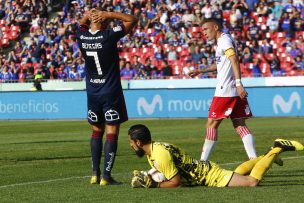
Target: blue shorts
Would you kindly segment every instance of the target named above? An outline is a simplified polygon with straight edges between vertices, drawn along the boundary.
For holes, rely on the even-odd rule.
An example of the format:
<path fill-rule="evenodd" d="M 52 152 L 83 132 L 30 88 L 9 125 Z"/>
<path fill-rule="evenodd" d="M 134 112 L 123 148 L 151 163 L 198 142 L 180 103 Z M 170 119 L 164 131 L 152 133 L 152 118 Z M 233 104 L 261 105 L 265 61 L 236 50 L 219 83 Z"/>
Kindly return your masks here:
<path fill-rule="evenodd" d="M 102 124 L 106 123 L 107 124 L 114 125 L 122 123 L 128 120 L 128 116 L 125 102 L 123 92 L 121 91 L 122 92 L 113 93 L 102 95 L 87 95 L 88 117 L 88 122 L 91 124 Z"/>

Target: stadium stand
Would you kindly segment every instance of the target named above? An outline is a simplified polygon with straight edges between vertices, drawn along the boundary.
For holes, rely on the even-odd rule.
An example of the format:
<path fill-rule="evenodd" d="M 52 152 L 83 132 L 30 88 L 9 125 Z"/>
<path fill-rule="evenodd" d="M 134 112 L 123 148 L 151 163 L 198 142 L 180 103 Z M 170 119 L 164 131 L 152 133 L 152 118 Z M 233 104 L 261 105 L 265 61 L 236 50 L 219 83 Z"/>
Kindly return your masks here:
<path fill-rule="evenodd" d="M 32 81 L 37 74 L 42 75 L 43 79 L 60 79 L 66 81 L 84 80 L 84 63 L 75 40 L 75 31 L 83 13 L 94 7 L 100 7 L 108 11 L 116 11 L 134 14 L 140 18 L 138 25 L 131 36 L 125 36 L 119 43 L 122 79 L 187 78 L 186 71 L 190 68 L 204 68 L 214 62 L 214 47 L 205 40 L 201 28 L 201 23 L 204 18 L 215 17 L 223 22 L 223 31 L 228 32 L 237 40 L 239 45 L 238 49 L 243 77 L 267 77 L 304 75 L 304 69 L 303 55 L 304 49 L 304 4 L 302 0 L 213 0 L 209 1 L 187 0 L 106 0 L 102 1 L 96 0 L 53 1 L 45 0 L 0 0 L 0 82 L 23 82 Z M 214 74 L 205 74 L 202 78 L 214 77 Z M 54 1 L 60 10 L 56 11 Z M 115 26 L 117 22 L 112 22 L 111 27 Z"/>

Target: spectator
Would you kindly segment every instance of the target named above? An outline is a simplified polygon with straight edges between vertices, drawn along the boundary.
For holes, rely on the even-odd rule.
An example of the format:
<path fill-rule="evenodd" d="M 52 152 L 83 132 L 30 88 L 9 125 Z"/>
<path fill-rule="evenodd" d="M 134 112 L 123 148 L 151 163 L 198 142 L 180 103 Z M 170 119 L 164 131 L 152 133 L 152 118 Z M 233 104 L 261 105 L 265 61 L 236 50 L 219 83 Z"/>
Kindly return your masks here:
<path fill-rule="evenodd" d="M 296 58 L 298 56 L 303 56 L 303 53 L 301 49 L 299 47 L 298 49 L 297 43 L 293 42 L 292 45 L 292 47 L 289 53 L 292 58 Z"/>
<path fill-rule="evenodd" d="M 295 57 L 295 61 L 293 65 L 293 70 L 297 70 L 302 71 L 304 70 L 304 65 L 303 56 L 302 56 L 299 55 Z"/>
<path fill-rule="evenodd" d="M 212 11 L 212 17 L 216 19 L 220 22 L 222 23 L 223 19 L 223 13 L 221 9 L 219 4 L 216 4 L 214 9 Z"/>
<path fill-rule="evenodd" d="M 243 64 L 245 64 L 252 63 L 253 61 L 253 56 L 249 47 L 247 46 L 246 46 L 243 51 L 240 57 L 241 57 L 241 60 Z"/>
<path fill-rule="evenodd" d="M 261 1 L 261 3 L 260 1 L 256 10 L 258 15 L 258 16 L 262 17 L 266 17 L 268 12 L 268 8 L 266 4 L 265 3 Z"/>
<path fill-rule="evenodd" d="M 150 58 L 146 58 L 144 67 L 143 71 L 145 78 L 150 79 L 151 79 L 151 72 L 157 68 L 152 64 L 152 62 Z"/>
<path fill-rule="evenodd" d="M 260 47 L 259 48 L 259 53 L 266 53 L 264 54 L 272 53 L 273 51 L 273 47 L 270 42 L 270 41 L 269 37 L 268 39 L 264 39 Z"/>
<path fill-rule="evenodd" d="M 9 72 L 9 67 L 6 65 L 4 65 L 1 72 L 0 73 L 0 81 L 5 82 L 7 82 L 13 80 L 13 74 L 12 74 L 10 70 Z"/>
<path fill-rule="evenodd" d="M 281 3 L 282 2 L 276 1 L 274 2 L 274 6 L 271 10 L 272 13 L 276 19 L 280 19 L 281 15 L 282 15 L 283 7 Z"/>
<path fill-rule="evenodd" d="M 69 80 L 76 81 L 77 81 L 81 80 L 81 76 L 79 72 L 77 70 L 75 65 L 74 64 L 71 68 L 71 71 L 69 73 L 69 77 L 68 75 Z"/>
<path fill-rule="evenodd" d="M 167 58 L 168 62 L 173 61 L 179 60 L 178 59 L 178 54 L 174 47 L 175 46 L 169 45 L 169 49 L 167 53 Z"/>
<path fill-rule="evenodd" d="M 207 68 L 209 66 L 206 58 L 204 57 L 202 57 L 198 65 L 198 68 L 201 70 Z M 202 78 L 208 78 L 208 73 L 206 72 L 202 74 L 201 77 Z"/>
<path fill-rule="evenodd" d="M 154 54 L 154 58 L 156 61 L 160 61 L 164 60 L 166 56 L 164 52 L 162 47 L 160 45 L 159 47 L 158 45 L 157 50 Z"/>
<path fill-rule="evenodd" d="M 273 32 L 278 31 L 279 23 L 278 17 L 277 19 L 274 14 L 270 14 L 268 19 L 267 20 L 267 24 L 266 24 L 269 29 L 270 32 Z"/>
<path fill-rule="evenodd" d="M 253 62 L 252 69 L 253 77 L 261 77 L 262 75 L 262 73 L 260 67 L 260 59 L 256 58 L 252 60 L 254 61 Z"/>
<path fill-rule="evenodd" d="M 287 12 L 283 13 L 283 15 L 280 21 L 279 27 L 281 31 L 283 31 L 288 35 L 292 36 L 293 32 L 293 27 L 292 23 L 291 18 Z"/>
<path fill-rule="evenodd" d="M 200 50 L 200 47 L 198 46 L 196 46 L 193 53 L 191 55 L 191 60 L 193 61 L 194 65 L 198 64 L 203 55 Z"/>
<path fill-rule="evenodd" d="M 247 37 L 250 41 L 255 40 L 260 40 L 262 35 L 262 32 L 260 26 L 255 23 L 254 19 L 251 19 L 248 29 L 247 33 L 246 34 Z"/>
<path fill-rule="evenodd" d="M 205 5 L 201 10 L 202 15 L 203 13 L 204 18 L 208 18 L 207 19 L 212 17 L 212 7 L 210 5 L 209 1 L 206 1 Z"/>
<path fill-rule="evenodd" d="M 132 67 L 130 62 L 128 61 L 127 61 L 125 66 L 122 70 L 121 68 L 120 74 L 121 78 L 125 80 L 128 80 L 133 79 L 133 78 L 136 74 L 136 72 Z"/>
<path fill-rule="evenodd" d="M 276 53 L 272 54 L 270 59 L 268 59 L 263 53 L 262 55 L 263 59 L 268 63 L 270 67 L 270 71 L 273 76 L 280 76 L 281 74 L 280 60 L 279 59 Z"/>
<path fill-rule="evenodd" d="M 184 76 L 188 76 L 189 72 L 195 70 L 194 66 L 191 64 L 191 60 L 187 60 L 186 63 L 187 64 L 183 67 L 182 72 Z"/>
<path fill-rule="evenodd" d="M 62 79 L 62 80 L 66 81 L 68 77 L 68 74 L 64 71 L 65 69 L 65 64 L 63 63 L 59 66 L 58 71 L 58 79 Z"/>
<path fill-rule="evenodd" d="M 186 9 L 185 12 L 182 17 L 182 22 L 184 23 L 185 27 L 191 27 L 195 19 L 195 17 L 193 13 L 192 12 L 191 14 L 189 9 Z"/>
<path fill-rule="evenodd" d="M 166 78 L 172 76 L 173 76 L 172 70 L 171 66 L 169 66 L 167 61 L 165 59 L 163 62 L 162 60 L 162 65 L 161 72 L 162 78 Z"/>

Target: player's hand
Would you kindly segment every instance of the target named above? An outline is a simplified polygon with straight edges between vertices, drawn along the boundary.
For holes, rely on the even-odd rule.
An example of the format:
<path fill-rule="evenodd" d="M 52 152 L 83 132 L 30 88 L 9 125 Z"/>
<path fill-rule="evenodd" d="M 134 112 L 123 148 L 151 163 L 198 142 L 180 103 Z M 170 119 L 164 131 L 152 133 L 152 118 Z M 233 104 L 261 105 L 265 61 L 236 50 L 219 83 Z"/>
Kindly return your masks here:
<path fill-rule="evenodd" d="M 106 14 L 108 13 L 104 12 L 97 10 L 97 12 L 93 13 L 91 11 L 91 18 L 93 23 L 102 22 L 103 22 L 107 19 L 106 16 Z"/>
<path fill-rule="evenodd" d="M 237 89 L 238 94 L 241 99 L 243 99 L 247 98 L 248 94 L 242 85 L 240 86 L 238 86 Z"/>
<path fill-rule="evenodd" d="M 194 77 L 200 74 L 201 72 L 198 70 L 193 70 L 189 72 L 188 75 L 193 78 Z"/>
<path fill-rule="evenodd" d="M 131 181 L 131 186 L 134 188 L 147 188 L 158 187 L 158 183 L 154 182 L 150 176 L 146 171 L 142 171 L 134 170 L 133 173 L 133 177 Z"/>

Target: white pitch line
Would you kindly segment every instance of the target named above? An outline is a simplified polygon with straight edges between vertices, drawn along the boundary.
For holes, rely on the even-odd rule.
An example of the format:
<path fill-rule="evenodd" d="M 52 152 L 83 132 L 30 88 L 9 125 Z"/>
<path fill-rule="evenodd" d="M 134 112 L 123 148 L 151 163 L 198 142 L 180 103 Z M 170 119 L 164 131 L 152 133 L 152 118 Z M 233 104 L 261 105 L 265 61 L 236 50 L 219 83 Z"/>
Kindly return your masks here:
<path fill-rule="evenodd" d="M 26 182 L 22 183 L 12 184 L 0 186 L 0 189 L 4 189 L 4 188 L 20 186 L 29 185 L 38 184 L 54 182 L 60 181 L 64 181 L 74 179 L 81 179 L 90 177 L 92 176 L 74 176 L 76 177 L 71 177 L 63 178 L 53 179 L 42 181 Z M 284 160 L 288 160 L 304 158 L 304 156 L 296 156 L 294 157 L 289 157 L 281 158 Z M 242 163 L 244 162 L 234 162 L 230 163 L 218 164 L 221 166 L 229 165 L 233 165 Z"/>
<path fill-rule="evenodd" d="M 29 185 L 36 184 L 47 183 L 59 181 L 62 181 L 74 179 L 80 179 L 89 177 L 91 176 L 75 176 L 77 177 L 72 177 L 62 178 L 47 180 L 43 181 L 39 181 L 29 182 L 21 183 L 6 185 L 0 186 L 0 189 L 10 187 L 20 186 Z"/>

